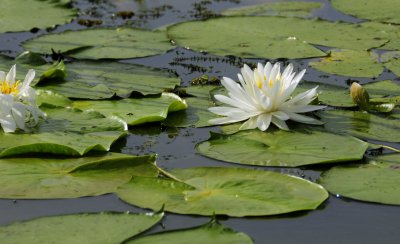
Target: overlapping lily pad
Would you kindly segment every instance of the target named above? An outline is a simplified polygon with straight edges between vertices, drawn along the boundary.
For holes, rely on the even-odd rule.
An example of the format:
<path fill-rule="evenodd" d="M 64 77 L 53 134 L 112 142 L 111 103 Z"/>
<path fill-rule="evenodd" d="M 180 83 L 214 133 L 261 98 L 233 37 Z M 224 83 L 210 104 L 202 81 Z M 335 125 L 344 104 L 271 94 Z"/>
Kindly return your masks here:
<path fill-rule="evenodd" d="M 203 155 L 216 159 L 233 163 L 254 165 L 267 166 L 272 166 L 295 167 L 303 165 L 317 164 L 348 161 L 361 159 L 368 146 L 368 144 L 353 137 L 341 136 L 316 130 L 308 131 L 292 131 L 288 132 L 280 130 L 264 132 L 257 130 L 250 130 L 236 133 L 232 135 L 227 135 L 212 133 L 210 139 L 197 145 L 197 150 Z"/>
<path fill-rule="evenodd" d="M 400 17 L 397 10 L 400 9 L 400 2 L 391 0 L 374 1 L 358 0 L 332 0 L 331 2 L 332 6 L 343 12 L 357 17 L 361 19 L 366 19 L 383 22 L 387 22 L 391 23 L 400 24 Z"/>
<path fill-rule="evenodd" d="M 211 215 L 216 214 L 221 214 L 238 217 L 281 214 L 295 211 L 316 209 L 327 197 L 327 193 L 321 186 L 303 179 L 279 173 L 269 171 L 240 168 L 227 168 L 205 167 L 204 168 L 174 169 L 171 173 L 183 182 L 159 178 L 135 177 L 128 183 L 120 187 L 117 191 L 118 196 L 124 201 L 144 208 L 159 209 L 163 204 L 166 211 L 183 214 Z"/>
<path fill-rule="evenodd" d="M 362 77 L 371 78 L 378 77 L 382 73 L 384 69 L 382 64 L 377 63 L 377 55 L 374 53 L 365 51 L 343 50 L 332 50 L 329 56 L 321 59 L 320 61 L 314 62 L 310 62 L 311 66 L 316 69 L 324 72 L 338 75 L 354 77 Z"/>
<path fill-rule="evenodd" d="M 0 227 L 0 237 L 3 243 L 64 243 L 68 244 L 73 243 L 121 243 L 125 240 L 142 232 L 152 227 L 162 219 L 163 214 L 142 214 L 120 213 L 93 213 L 91 214 L 78 214 L 59 216 L 45 217 L 28 221 L 15 223 L 8 226 Z"/>
<path fill-rule="evenodd" d="M 400 76 L 400 52 L 398 51 L 394 52 L 388 52 L 381 55 L 381 59 L 385 66 L 387 68 L 391 71 L 398 76 Z"/>
<path fill-rule="evenodd" d="M 302 17 L 310 17 L 313 10 L 323 7 L 321 3 L 313 2 L 270 2 L 266 3 L 248 6 L 228 9 L 222 12 L 223 15 L 230 16 L 238 16 L 242 15 L 251 16 L 275 16 Z"/>
<path fill-rule="evenodd" d="M 345 166 L 335 167 L 324 173 L 319 181 L 331 193 L 359 200 L 389 204 L 400 205 L 400 163 L 392 163 L 380 162 L 361 165 Z"/>
<path fill-rule="evenodd" d="M 2 13 L 0 16 L 0 32 L 11 32 L 28 31 L 34 28 L 45 28 L 54 26 L 58 24 L 63 24 L 72 20 L 78 12 L 70 7 L 70 1 L 62 0 L 2 0 L 1 3 Z"/>
<path fill-rule="evenodd" d="M 125 134 L 126 124 L 117 119 L 107 118 L 96 112 L 84 112 L 72 109 L 52 109 L 48 108 L 43 110 L 47 113 L 48 117 L 45 121 L 41 121 L 37 127 L 32 129 L 31 132 L 21 132 L 5 134 L 4 132 L 0 132 L 0 157 L 30 153 L 45 153 L 80 156 L 92 151 L 108 151 L 112 143 Z"/>
<path fill-rule="evenodd" d="M 183 23 L 172 26 L 168 28 L 168 35 L 179 45 L 192 48 L 198 50 L 204 50 L 219 55 L 233 55 L 250 58 L 301 58 L 325 56 L 327 55 L 308 43 L 334 47 L 345 49 L 362 50 L 368 50 L 375 47 L 381 47 L 386 41 L 381 33 L 374 31 L 374 29 L 341 22 L 334 23 L 321 20 L 308 20 L 296 18 L 268 17 L 223 17 L 225 18 L 210 19 L 206 21 L 196 21 Z M 210 34 L 213 35 L 210 39 Z"/>
<path fill-rule="evenodd" d="M 357 111 L 331 110 L 327 111 L 321 111 L 317 113 L 321 120 L 325 122 L 324 126 L 326 129 L 335 133 L 349 134 L 360 138 L 369 139 L 392 142 L 400 142 L 400 125 L 399 120 L 387 118 L 383 115 L 377 115 L 365 112 Z"/>
<path fill-rule="evenodd" d="M 78 158 L 60 158 L 48 156 L 44 158 L 12 158 L 0 159 L 0 182 L 3 186 L 0 190 L 0 198 L 25 199 L 69 198 L 88 196 L 97 196 L 115 191 L 117 187 L 129 181 L 133 175 L 148 176 L 156 176 L 158 172 L 154 165 L 155 155 L 141 156 L 134 156 L 114 153 L 110 154 L 96 156 L 96 155 Z"/>
<path fill-rule="evenodd" d="M 249 244 L 253 243 L 250 237 L 245 234 L 241 232 L 237 232 L 214 221 L 212 221 L 204 225 L 188 229 L 176 230 L 158 233 L 135 239 L 128 243 L 150 244 L 155 243 L 173 244 L 180 243 L 193 243 L 195 239 L 205 243 L 210 243 L 229 244 L 236 243 Z"/>
<path fill-rule="evenodd" d="M 169 116 L 163 123 L 168 126 L 181 127 L 202 127 L 211 126 L 208 122 L 211 119 L 216 118 L 216 115 L 208 111 L 209 107 L 213 106 L 210 92 L 214 89 L 218 88 L 218 86 L 208 85 L 203 86 L 193 86 L 185 88 L 187 92 L 194 97 L 186 97 L 185 99 L 189 107 L 185 110 L 174 113 Z"/>
<path fill-rule="evenodd" d="M 95 101 L 78 100 L 73 103 L 73 107 L 83 110 L 94 110 L 108 117 L 115 116 L 121 119 L 130 125 L 137 125 L 152 122 L 157 122 L 164 121 L 169 113 L 184 110 L 187 108 L 185 101 L 178 96 L 172 93 L 163 93 L 161 97 L 153 98 L 131 99 Z"/>
<path fill-rule="evenodd" d="M 23 43 L 23 47 L 27 50 L 45 54 L 51 54 L 51 48 L 58 52 L 59 51 L 67 56 L 80 59 L 121 59 L 143 57 L 152 55 L 161 54 L 172 48 L 172 47 L 164 31 L 153 31 L 125 27 L 114 29 L 87 29 L 75 31 L 67 31 L 62 33 L 46 35 L 33 39 L 27 41 Z"/>

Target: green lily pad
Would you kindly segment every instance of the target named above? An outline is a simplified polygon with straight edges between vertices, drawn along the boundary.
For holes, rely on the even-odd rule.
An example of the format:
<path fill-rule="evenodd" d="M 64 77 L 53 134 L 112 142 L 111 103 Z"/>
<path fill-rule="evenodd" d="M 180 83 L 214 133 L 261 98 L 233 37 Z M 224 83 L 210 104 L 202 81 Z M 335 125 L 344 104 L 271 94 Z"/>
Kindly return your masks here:
<path fill-rule="evenodd" d="M 193 86 L 185 88 L 188 93 L 196 97 L 186 97 L 185 100 L 189 107 L 185 110 L 177 112 L 170 114 L 167 118 L 163 123 L 164 125 L 174 127 L 197 127 L 195 128 L 210 126 L 212 125 L 208 123 L 209 120 L 217 117 L 216 115 L 208 111 L 208 108 L 214 106 L 213 102 L 211 101 L 210 92 L 218 86 L 207 85 L 203 86 Z"/>
<path fill-rule="evenodd" d="M 144 208 L 159 209 L 163 204 L 166 211 L 183 214 L 211 215 L 220 214 L 238 217 L 249 216 L 273 215 L 302 210 L 311 210 L 317 208 L 328 196 L 327 192 L 319 185 L 303 179 L 279 173 L 269 171 L 240 168 L 229 168 L 205 167 L 203 168 L 178 169 L 172 170 L 173 175 L 183 181 L 145 177 L 133 177 L 130 182 L 120 187 L 117 191 L 118 196 L 124 201 Z"/>
<path fill-rule="evenodd" d="M 377 156 L 369 156 L 368 158 L 369 162 L 384 162 L 391 163 L 400 164 L 400 154 L 398 153 L 391 153 L 389 154 L 385 154 Z"/>
<path fill-rule="evenodd" d="M 335 47 L 344 49 L 363 50 L 368 50 L 372 48 L 381 46 L 388 41 L 383 38 L 381 34 L 374 29 L 346 23 L 338 22 L 334 23 L 321 20 L 310 20 L 295 18 L 271 17 L 260 16 L 262 17 L 228 17 L 211 19 L 204 21 L 196 21 L 181 23 L 168 27 L 168 34 L 178 45 L 209 52 L 219 55 L 234 55 L 249 58 L 301 58 L 327 56 L 326 54 L 309 44 L 321 45 Z"/>
<path fill-rule="evenodd" d="M 46 108 L 42 110 L 48 114 L 47 120 L 39 122 L 38 126 L 28 133 L 24 132 L 12 133 L 5 134 L 4 132 L 0 132 L 0 157 L 30 153 L 45 153 L 80 156 L 92 151 L 108 151 L 112 143 L 125 134 L 126 125 L 118 119 L 106 118 L 102 115 L 96 112 L 83 112 L 78 110 L 62 108 L 56 109 Z"/>
<path fill-rule="evenodd" d="M 358 18 L 390 23 L 400 24 L 400 18 L 397 10 L 400 9 L 400 2 L 391 0 L 374 1 L 356 0 L 330 0 L 333 7 L 347 14 L 352 15 Z"/>
<path fill-rule="evenodd" d="M 365 201 L 389 204 L 400 205 L 400 163 L 383 163 L 374 163 L 359 165 L 335 167 L 323 174 L 319 181 L 329 192 L 354 199 Z"/>
<path fill-rule="evenodd" d="M 51 54 L 51 49 L 58 51 L 67 56 L 80 59 L 122 59 L 142 57 L 159 54 L 161 54 L 172 48 L 171 44 L 164 31 L 153 31 L 124 27 L 116 29 L 90 29 L 67 31 L 62 33 L 45 35 L 24 42 L 22 46 L 27 50 L 34 52 L 46 54 Z"/>
<path fill-rule="evenodd" d="M 73 107 L 83 110 L 94 110 L 108 117 L 115 116 L 123 120 L 129 125 L 137 125 L 152 122 L 159 122 L 165 120 L 168 114 L 176 111 L 185 110 L 187 107 L 185 101 L 178 96 L 172 93 L 163 93 L 161 97 L 153 98 L 131 99 L 100 101 L 92 101 L 78 100 L 73 103 Z"/>
<path fill-rule="evenodd" d="M 343 136 L 328 133 L 315 130 L 307 132 L 295 131 L 290 132 L 279 130 L 266 133 L 258 130 L 250 130 L 236 133 L 232 135 L 227 135 L 212 133 L 210 139 L 197 145 L 197 149 L 199 153 L 205 156 L 224 161 L 241 164 L 265 166 L 295 167 L 303 165 L 317 164 L 337 162 L 342 162 L 361 159 L 368 146 L 368 144 L 353 137 Z"/>
<path fill-rule="evenodd" d="M 362 77 L 371 78 L 378 77 L 382 73 L 384 69 L 382 64 L 377 63 L 377 54 L 365 51 L 343 50 L 332 50 L 329 56 L 323 58 L 319 61 L 315 62 L 310 62 L 309 65 L 318 70 L 328 73 L 345 76 L 358 77 Z"/>
<path fill-rule="evenodd" d="M 66 158 L 52 157 L 48 156 L 44 158 L 14 158 L 0 159 L 0 182 L 3 186 L 0 190 L 0 198 L 23 199 L 73 198 L 87 196 L 95 196 L 113 192 L 115 191 L 117 187 L 128 182 L 133 175 L 152 177 L 157 176 L 158 171 L 154 165 L 155 155 L 139 156 L 135 156 L 113 153 L 98 156 L 94 155 L 78 158 Z"/>
<path fill-rule="evenodd" d="M 244 233 L 240 232 L 236 232 L 233 230 L 220 224 L 215 221 L 212 221 L 208 223 L 201 226 L 191 228 L 187 229 L 168 231 L 154 234 L 134 239 L 128 243 L 150 244 L 157 243 L 169 244 L 186 243 L 193 243 L 195 239 L 205 243 L 230 244 L 235 243 L 249 244 L 253 243 L 252 239 Z"/>
<path fill-rule="evenodd" d="M 386 118 L 366 112 L 356 111 L 330 110 L 328 111 L 323 111 L 317 112 L 317 115 L 325 122 L 324 127 L 328 130 L 334 133 L 349 134 L 360 138 L 391 142 L 400 142 L 400 125 L 399 120 Z"/>
<path fill-rule="evenodd" d="M 49 90 L 37 89 L 36 92 L 36 102 L 38 106 L 42 106 L 57 107 L 67 107 L 72 105 L 72 101 L 66 97 L 64 96 Z"/>
<path fill-rule="evenodd" d="M 302 18 L 310 17 L 313 10 L 323 7 L 321 3 L 313 2 L 274 2 L 272 3 L 266 3 L 248 6 L 228 9 L 222 12 L 222 15 L 231 16 L 238 16 L 242 15 L 249 16 L 276 16 L 299 17 L 304 17 Z"/>
<path fill-rule="evenodd" d="M 6 226 L 0 228 L 0 237 L 3 243 L 91 243 L 95 244 L 100 243 L 121 243 L 125 240 L 133 236 L 143 232 L 158 223 L 162 218 L 164 214 L 142 214 L 120 213 L 93 213 L 89 214 L 78 214 L 59 216 L 45 217 L 23 222 L 19 222 Z"/>
<path fill-rule="evenodd" d="M 398 51 L 394 52 L 388 52 L 381 55 L 381 59 L 387 69 L 388 69 L 398 76 L 400 76 L 400 52 Z"/>
<path fill-rule="evenodd" d="M 0 16 L 0 33 L 7 32 L 11 32 L 28 31 L 34 28 L 43 28 L 52 27 L 58 24 L 63 24 L 69 22 L 77 15 L 77 10 L 70 8 L 70 1 L 60 0 L 2 0 L 1 4 L 2 12 Z"/>
<path fill-rule="evenodd" d="M 367 21 L 369 22 L 364 22 L 360 24 L 361 26 L 371 28 L 385 39 L 390 40 L 383 45 L 384 46 L 379 47 L 380 49 L 389 50 L 400 50 L 400 44 L 398 40 L 400 33 L 400 26 L 398 25 L 394 25 L 390 23 L 383 23 L 371 21 Z"/>

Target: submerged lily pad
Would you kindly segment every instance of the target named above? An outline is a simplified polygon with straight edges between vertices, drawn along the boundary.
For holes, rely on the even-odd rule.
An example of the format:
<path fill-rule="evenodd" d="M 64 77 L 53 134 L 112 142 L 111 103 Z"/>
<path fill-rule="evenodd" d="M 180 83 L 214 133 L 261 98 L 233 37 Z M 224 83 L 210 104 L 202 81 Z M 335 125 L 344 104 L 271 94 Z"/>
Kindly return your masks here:
<path fill-rule="evenodd" d="M 359 138 L 393 142 L 400 142 L 400 125 L 399 120 L 386 118 L 366 112 L 356 111 L 332 110 L 327 111 L 321 111 L 316 114 L 325 122 L 324 127 L 328 130 L 334 133 L 349 134 Z"/>
<path fill-rule="evenodd" d="M 400 2 L 395 0 L 367 1 L 365 0 L 330 0 L 333 7 L 347 14 L 352 15 L 361 19 L 365 19 L 383 22 L 387 22 L 391 23 L 400 24 L 400 17 L 398 11 L 400 8 Z"/>
<path fill-rule="evenodd" d="M 212 101 L 210 92 L 219 86 L 206 85 L 204 86 L 193 86 L 185 88 L 188 94 L 195 96 L 193 97 L 186 97 L 185 100 L 189 107 L 185 110 L 174 113 L 168 116 L 168 118 L 162 124 L 173 127 L 197 127 L 195 128 L 210 126 L 212 125 L 208 123 L 209 120 L 217 117 L 216 115 L 208 111 L 208 108 L 214 106 Z"/>
<path fill-rule="evenodd" d="M 38 126 L 30 132 L 6 133 L 0 131 L 0 157 L 30 153 L 46 153 L 78 156 L 83 155 L 91 151 L 108 151 L 112 143 L 125 134 L 126 125 L 118 119 L 106 118 L 102 115 L 96 112 L 83 112 L 78 110 L 62 108 L 58 109 L 52 109 L 48 108 L 44 110 L 48 116 L 47 120 L 39 122 Z"/>
<path fill-rule="evenodd" d="M 0 190 L 0 198 L 25 199 L 71 198 L 86 196 L 95 196 L 113 192 L 119 186 L 129 181 L 133 175 L 152 177 L 156 176 L 158 172 L 154 165 L 155 155 L 139 156 L 135 156 L 113 153 L 97 156 L 95 155 L 78 158 L 58 158 L 48 156 L 44 158 L 14 158 L 0 159 L 0 182 L 3 186 Z"/>
<path fill-rule="evenodd" d="M 249 244 L 253 243 L 250 237 L 244 233 L 240 232 L 236 232 L 233 230 L 220 224 L 215 221 L 212 221 L 208 223 L 201 226 L 191 228 L 187 229 L 167 231 L 146 236 L 137 238 L 128 243 L 150 244 L 157 243 L 169 244 L 186 243 L 192 243 L 196 240 L 199 240 L 203 243 L 210 243 L 227 244 L 238 243 L 244 244 L 248 243 Z"/>
<path fill-rule="evenodd" d="M 187 107 L 185 101 L 178 96 L 172 93 L 163 93 L 161 97 L 153 98 L 128 99 L 105 101 L 92 101 L 78 100 L 73 103 L 73 107 L 83 110 L 93 110 L 99 112 L 107 117 L 116 116 L 124 121 L 129 125 L 137 125 L 152 122 L 157 122 L 164 121 L 167 117 L 168 114 L 176 111 L 185 110 Z"/>
<path fill-rule="evenodd" d="M 242 131 L 232 135 L 227 135 L 212 133 L 210 139 L 197 145 L 197 149 L 202 155 L 216 159 L 233 163 L 264 166 L 296 167 L 303 165 L 317 164 L 348 161 L 361 159 L 369 144 L 352 137 L 337 135 L 315 130 L 313 131 L 292 131 L 288 132 L 280 130 L 274 131 L 264 132 L 257 130 L 250 130 L 248 131 Z"/>
<path fill-rule="evenodd" d="M 335 167 L 323 174 L 319 181 L 325 188 L 333 194 L 337 194 L 354 199 L 372 202 L 400 205 L 400 163 L 390 163 L 383 162 L 379 163 L 374 163 L 359 165 Z"/>
<path fill-rule="evenodd" d="M 365 51 L 343 50 L 332 50 L 329 56 L 323 58 L 319 61 L 315 62 L 310 62 L 309 65 L 318 70 L 328 73 L 345 76 L 358 77 L 362 77 L 371 78 L 378 77 L 382 73 L 384 69 L 382 64 L 377 63 L 377 54 Z"/>
<path fill-rule="evenodd" d="M 300 17 L 310 17 L 313 10 L 323 7 L 321 3 L 313 2 L 269 2 L 271 3 L 266 3 L 254 5 L 235 8 L 228 9 L 222 12 L 223 15 L 230 16 L 238 16 L 242 15 L 251 16 L 274 16 L 279 15 L 277 16 Z"/>
<path fill-rule="evenodd" d="M 311 210 L 317 208 L 328 196 L 327 192 L 319 185 L 303 179 L 279 173 L 269 171 L 240 168 L 227 168 L 206 167 L 202 168 L 176 169 L 170 172 L 183 182 L 167 179 L 144 177 L 135 177 L 128 183 L 120 187 L 117 191 L 118 196 L 124 201 L 144 208 L 159 209 L 163 204 L 166 211 L 183 214 L 211 215 L 216 214 L 221 214 L 238 217 L 247 216 L 273 215 L 302 210 Z"/>
<path fill-rule="evenodd" d="M 62 0 L 2 0 L 1 3 L 2 13 L 0 16 L 0 33 L 5 32 L 11 32 L 28 31 L 34 28 L 45 28 L 54 26 L 58 24 L 63 24 L 69 22 L 76 16 L 77 12 L 76 10 L 70 7 L 70 1 Z"/>
<path fill-rule="evenodd" d="M 308 20 L 296 18 L 270 17 L 265 17 L 228 17 L 198 21 L 187 22 L 174 25 L 168 28 L 168 35 L 179 45 L 192 48 L 198 50 L 204 50 L 219 55 L 234 55 L 249 58 L 301 58 L 325 56 L 327 55 L 309 44 L 321 45 L 335 47 L 344 49 L 363 50 L 368 50 L 374 47 L 379 47 L 388 41 L 380 33 L 371 28 L 359 26 L 352 24 L 338 22 L 334 23 L 321 20 Z"/>
<path fill-rule="evenodd" d="M 58 51 L 67 56 L 80 59 L 121 59 L 143 57 L 152 55 L 161 54 L 172 48 L 172 47 L 164 31 L 153 31 L 125 27 L 114 29 L 88 29 L 71 31 L 67 31 L 62 33 L 45 35 L 34 39 L 29 40 L 23 43 L 23 47 L 27 50 L 34 52 L 46 54 L 51 54 L 51 49 Z"/>
<path fill-rule="evenodd" d="M 0 228 L 0 237 L 3 243 L 91 243 L 95 244 L 100 243 L 120 243 L 129 238 L 145 231 L 153 226 L 162 219 L 163 214 L 142 214 L 120 213 L 109 213 L 104 213 L 78 214 L 59 216 L 45 217 L 23 222 L 19 222 L 6 226 Z"/>

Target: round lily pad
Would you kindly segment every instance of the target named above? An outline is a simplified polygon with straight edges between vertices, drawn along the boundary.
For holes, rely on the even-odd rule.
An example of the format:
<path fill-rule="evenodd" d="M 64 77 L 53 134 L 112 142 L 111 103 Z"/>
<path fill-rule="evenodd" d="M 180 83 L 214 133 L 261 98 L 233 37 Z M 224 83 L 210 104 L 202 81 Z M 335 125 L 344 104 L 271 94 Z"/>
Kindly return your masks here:
<path fill-rule="evenodd" d="M 232 244 L 231 243 L 253 244 L 253 242 L 250 237 L 245 234 L 246 233 L 237 232 L 214 221 L 212 221 L 204 225 L 187 229 L 168 231 L 154 234 L 142 237 L 136 238 L 127 243 L 149 244 L 158 243 L 168 244 L 187 243 L 192 243 L 196 240 L 200 240 L 200 242 L 205 243 Z"/>
<path fill-rule="evenodd" d="M 28 31 L 34 28 L 45 28 L 54 26 L 58 24 L 63 24 L 69 22 L 77 15 L 77 11 L 71 8 L 71 2 L 68 0 L 8 0 L 2 0 L 1 3 L 2 13 L 0 16 L 0 33 L 5 32 L 11 32 Z"/>
<path fill-rule="evenodd" d="M 0 130 L 0 157 L 31 153 L 45 153 L 80 156 L 92 151 L 108 151 L 112 143 L 125 134 L 126 124 L 119 119 L 111 118 L 107 118 L 96 112 L 83 112 L 77 109 L 59 108 L 43 108 L 43 111 L 47 113 L 47 119 L 39 122 L 38 126 L 34 128 L 29 132 L 4 133 Z"/>
<path fill-rule="evenodd" d="M 0 228 L 0 237 L 3 243 L 63 243 L 67 244 L 72 243 L 90 243 L 94 244 L 101 243 L 121 243 L 125 240 L 131 237 L 139 234 L 152 227 L 162 219 L 163 214 L 142 214 L 120 213 L 107 213 L 77 214 L 58 216 L 45 217 L 23 222 L 19 222 L 6 226 Z"/>
<path fill-rule="evenodd" d="M 159 209 L 163 204 L 166 211 L 183 214 L 211 215 L 216 214 L 222 214 L 236 217 L 270 215 L 279 214 L 302 210 L 309 210 L 317 208 L 328 196 L 327 192 L 319 185 L 300 178 L 270 171 L 234 168 L 203 167 L 205 168 L 175 169 L 171 173 L 181 181 L 158 178 L 140 177 L 135 177 L 128 183 L 120 187 L 117 191 L 118 196 L 124 201 L 144 208 Z"/>
<path fill-rule="evenodd" d="M 380 33 L 371 28 L 358 26 L 353 24 L 338 22 L 334 23 L 321 20 L 310 20 L 295 18 L 291 18 L 258 16 L 256 17 L 227 17 L 205 20 L 207 21 L 196 21 L 181 23 L 168 27 L 168 34 L 178 45 L 191 48 L 197 50 L 202 50 L 219 55 L 234 55 L 249 58 L 301 58 L 326 56 L 326 54 L 309 44 L 321 45 L 345 49 L 360 50 L 368 50 L 374 47 L 379 47 L 388 41 Z"/>
<path fill-rule="evenodd" d="M 0 182 L 3 186 L 0 190 L 0 198 L 23 199 L 75 198 L 85 196 L 95 196 L 113 192 L 119 186 L 129 181 L 133 175 L 150 176 L 156 176 L 158 172 L 154 165 L 155 155 L 135 156 L 113 153 L 103 155 L 94 155 L 78 158 L 60 158 L 48 156 L 44 158 L 33 157 L 0 159 Z"/>
<path fill-rule="evenodd" d="M 342 50 L 332 50 L 329 56 L 323 58 L 319 61 L 315 62 L 310 62 L 309 65 L 318 70 L 328 73 L 345 76 L 358 77 L 362 77 L 371 78 L 378 77 L 382 73 L 384 69 L 382 64 L 377 63 L 377 54 L 366 51 Z"/>
<path fill-rule="evenodd" d="M 279 130 L 266 133 L 258 130 L 248 130 L 229 135 L 212 133 L 210 139 L 197 145 L 197 149 L 199 153 L 205 156 L 224 161 L 241 164 L 265 166 L 295 167 L 303 165 L 317 164 L 348 161 L 361 159 L 368 146 L 368 144 L 353 137 L 343 136 L 333 134 L 315 130 L 313 131 L 290 131 L 290 132 Z"/>
<path fill-rule="evenodd" d="M 361 19 L 365 19 L 383 22 L 387 22 L 391 23 L 400 24 L 400 17 L 398 13 L 398 9 L 400 9 L 400 1 L 386 0 L 377 1 L 369 0 L 330 0 L 333 7 L 347 14 L 355 16 Z"/>
<path fill-rule="evenodd" d="M 34 52 L 46 54 L 51 54 L 51 49 L 58 51 L 67 56 L 80 59 L 122 59 L 142 57 L 164 53 L 168 50 L 173 48 L 164 31 L 153 31 L 124 27 L 115 29 L 88 29 L 71 31 L 67 31 L 62 33 L 45 35 L 27 41 L 23 43 L 23 47 L 27 50 Z"/>
<path fill-rule="evenodd" d="M 393 142 L 400 142 L 400 124 L 398 119 L 391 119 L 381 114 L 379 116 L 371 113 L 358 111 L 332 110 L 327 111 L 320 111 L 316 114 L 325 122 L 324 127 L 328 130 L 334 133 L 349 134 L 359 138 Z"/>
<path fill-rule="evenodd" d="M 400 163 L 392 163 L 380 162 L 360 165 L 344 166 L 335 167 L 323 174 L 319 181 L 327 190 L 333 194 L 336 194 L 358 200 L 388 204 L 400 205 Z"/>

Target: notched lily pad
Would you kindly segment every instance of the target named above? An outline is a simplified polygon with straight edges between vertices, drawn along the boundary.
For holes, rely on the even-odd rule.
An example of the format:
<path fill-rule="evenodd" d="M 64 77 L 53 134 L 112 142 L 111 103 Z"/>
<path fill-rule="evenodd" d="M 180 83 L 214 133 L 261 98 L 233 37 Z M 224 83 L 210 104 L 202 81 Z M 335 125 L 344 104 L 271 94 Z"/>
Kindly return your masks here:
<path fill-rule="evenodd" d="M 317 208 L 328 196 L 327 192 L 319 185 L 303 179 L 279 173 L 269 171 L 238 168 L 200 167 L 202 168 L 176 169 L 170 172 L 183 182 L 168 179 L 144 177 L 135 177 L 128 183 L 120 187 L 117 191 L 118 196 L 124 201 L 145 208 L 158 209 L 164 205 L 164 210 L 171 212 L 183 214 L 211 215 L 220 214 L 238 217 L 249 216 L 273 215 L 303 210 L 311 210 Z"/>
<path fill-rule="evenodd" d="M 176 95 L 172 93 L 163 93 L 161 97 L 153 98 L 130 99 L 99 101 L 92 101 L 78 100 L 73 103 L 73 107 L 83 110 L 94 110 L 108 117 L 115 116 L 123 120 L 129 125 L 137 125 L 152 122 L 157 122 L 164 121 L 167 117 L 169 113 L 184 110 L 187 108 L 186 102 Z"/>
<path fill-rule="evenodd" d="M 150 244 L 155 243 L 174 244 L 179 243 L 189 243 L 194 241 L 192 240 L 201 240 L 202 243 L 212 243 L 227 244 L 236 243 L 249 244 L 253 243 L 250 237 L 245 234 L 241 232 L 237 232 L 229 228 L 224 226 L 213 220 L 212 221 L 204 225 L 187 229 L 175 230 L 158 233 L 142 237 L 137 238 L 127 243 L 137 243 L 142 244 L 146 243 Z"/>
<path fill-rule="evenodd" d="M 0 157 L 31 153 L 45 153 L 80 156 L 92 151 L 108 151 L 112 143 L 122 136 L 126 134 L 126 124 L 117 119 L 107 118 L 96 112 L 84 112 L 75 109 L 61 108 L 43 108 L 43 111 L 47 113 L 48 117 L 45 121 L 39 122 L 38 126 L 32 129 L 31 132 L 24 132 L 8 133 L 0 132 Z"/>
<path fill-rule="evenodd" d="M 236 133 L 232 135 L 225 135 L 216 133 L 212 133 L 209 140 L 201 143 L 196 146 L 197 150 L 203 155 L 212 158 L 233 163 L 264 166 L 296 167 L 303 165 L 342 162 L 362 159 L 364 152 L 368 149 L 368 144 L 353 137 L 341 136 L 316 130 L 308 131 L 292 131 L 288 132 L 280 130 L 275 131 L 263 132 L 256 130 L 250 130 Z"/>
<path fill-rule="evenodd" d="M 99 155 L 91 155 L 86 157 L 74 158 L 64 158 L 48 156 L 44 158 L 14 158 L 0 159 L 0 182 L 3 186 L 0 190 L 0 198 L 25 199 L 73 198 L 87 196 L 95 196 L 113 192 L 115 191 L 117 187 L 128 182 L 133 175 L 152 177 L 157 176 L 158 171 L 154 165 L 155 159 L 155 155 L 135 156 L 114 153 Z"/>
<path fill-rule="evenodd" d="M 383 162 L 360 165 L 344 166 L 335 167 L 324 173 L 319 181 L 327 190 L 333 194 L 336 194 L 358 200 L 381 203 L 387 204 L 400 205 L 400 164 Z"/>
<path fill-rule="evenodd" d="M 323 58 L 319 61 L 315 62 L 310 62 L 309 65 L 318 70 L 328 73 L 345 76 L 356 77 L 362 77 L 371 78 L 378 77 L 383 71 L 383 65 L 377 62 L 377 55 L 373 53 L 366 51 L 342 50 L 332 50 L 329 56 Z"/>
<path fill-rule="evenodd" d="M 107 212 L 103 213 L 78 214 L 38 218 L 30 221 L 19 222 L 6 226 L 0 228 L 0 237 L 3 243 L 63 243 L 67 244 L 72 243 L 120 243 L 129 238 L 145 231 L 153 226 L 162 219 L 163 214 L 138 214 L 126 213 Z"/>
<path fill-rule="evenodd" d="M 159 54 L 161 54 L 172 48 L 172 47 L 164 31 L 153 31 L 124 27 L 115 29 L 89 29 L 70 31 L 66 31 L 62 33 L 45 35 L 34 39 L 29 40 L 23 43 L 23 47 L 27 50 L 45 54 L 51 54 L 51 49 L 58 51 L 67 56 L 79 59 L 122 59 L 142 57 Z"/>

